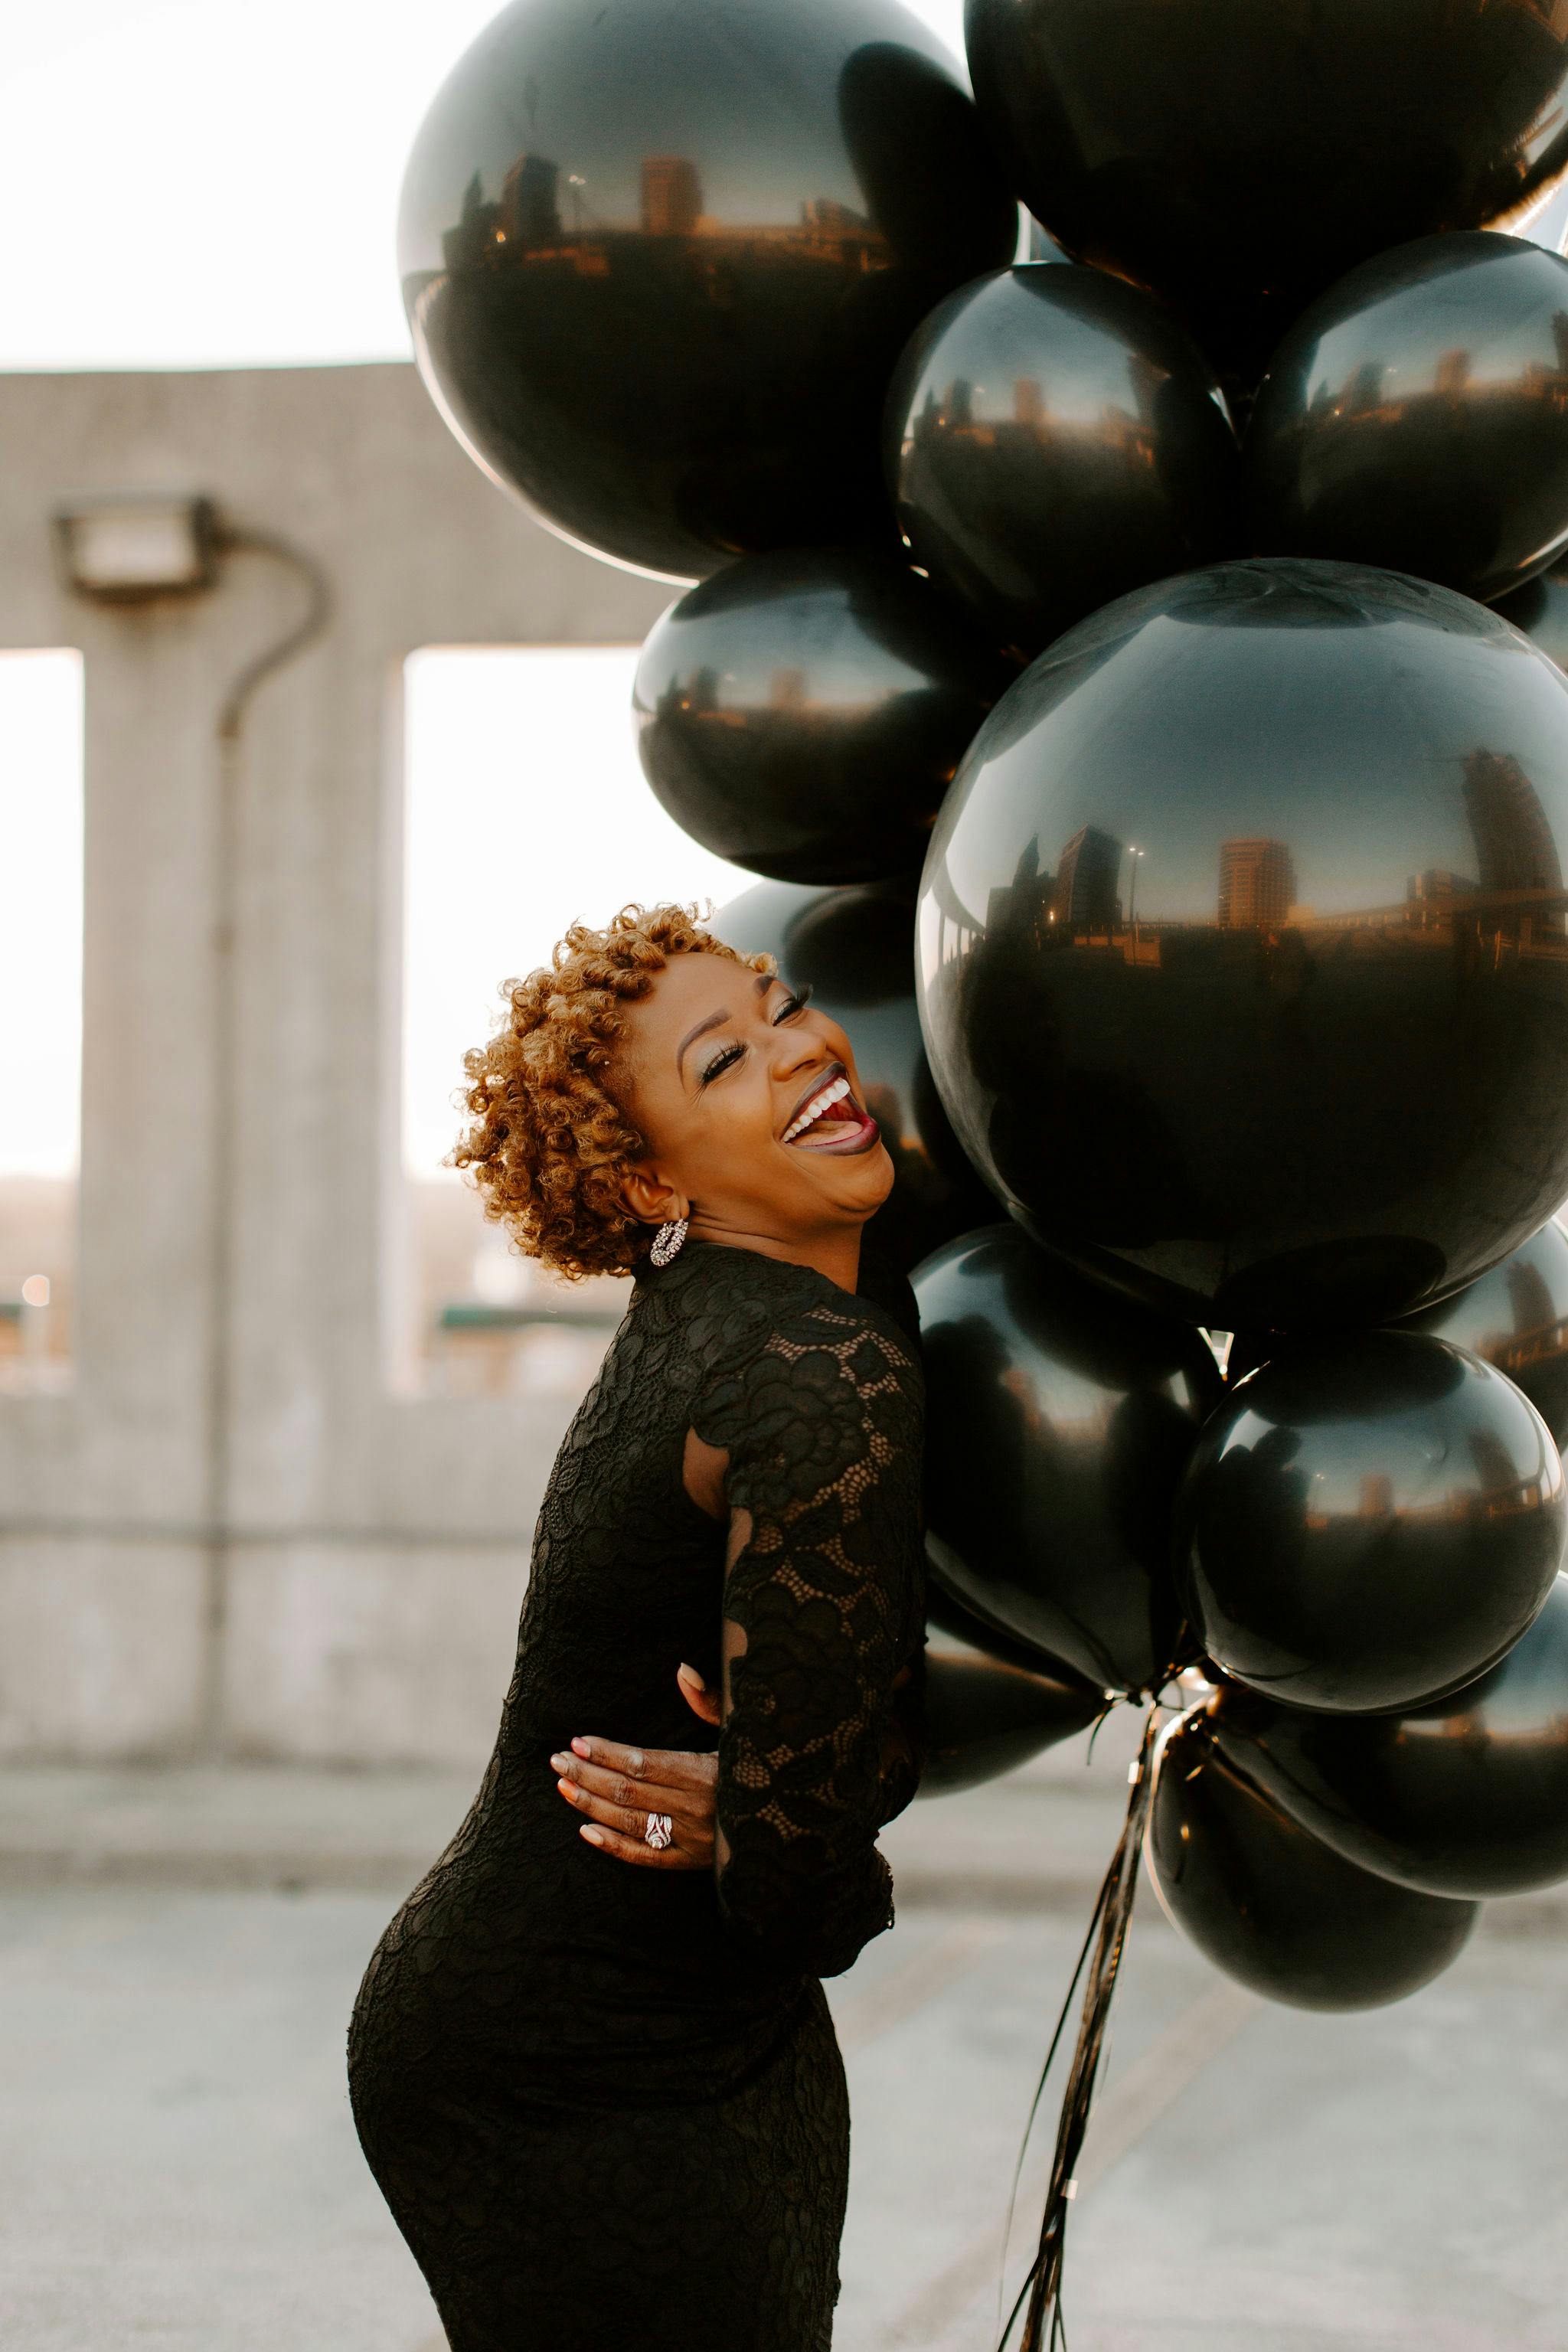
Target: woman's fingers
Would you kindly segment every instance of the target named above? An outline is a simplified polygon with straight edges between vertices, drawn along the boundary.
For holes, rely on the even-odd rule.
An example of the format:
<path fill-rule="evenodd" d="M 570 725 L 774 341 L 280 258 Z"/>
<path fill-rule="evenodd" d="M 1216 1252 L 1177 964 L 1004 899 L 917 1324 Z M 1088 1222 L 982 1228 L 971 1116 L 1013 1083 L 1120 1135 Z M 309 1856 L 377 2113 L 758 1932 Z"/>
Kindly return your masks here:
<path fill-rule="evenodd" d="M 639 1866 L 669 1869 L 707 1869 L 712 1862 L 717 1757 L 687 1751 L 644 1749 L 595 1738 L 581 1738 L 550 1758 L 563 1798 L 583 1817 L 582 1836 L 612 1855 Z M 647 1835 L 650 1817 L 668 1832 L 668 1842 L 649 1845 Z"/>
<path fill-rule="evenodd" d="M 637 1789 L 650 1784 L 701 1796 L 711 1790 L 716 1784 L 717 1760 L 712 1753 L 639 1748 L 595 1737 L 574 1738 L 569 1758 L 551 1759 L 557 1769 L 571 1769 L 575 1778 L 584 1765 L 595 1772 L 610 1774 Z"/>
<path fill-rule="evenodd" d="M 691 1792 L 650 1782 L 635 1782 L 559 1754 L 551 1759 L 557 1772 L 560 1793 L 580 1815 L 640 1844 L 649 1853 L 659 1850 L 647 1845 L 646 1832 L 650 1817 L 669 1823 L 673 1843 L 696 1864 L 704 1865 L 712 1858 L 712 1803 L 697 1801 Z"/>
<path fill-rule="evenodd" d="M 607 1841 L 617 1840 L 635 1850 L 624 1858 L 640 1861 L 656 1860 L 669 1867 L 678 1866 L 708 1867 L 712 1860 L 712 1830 L 658 1808 L 631 1813 L 562 1783 L 563 1795 L 584 1819 L 584 1834 L 587 1836 L 590 1825 Z M 650 1844 L 647 1833 L 650 1818 L 663 1833 L 659 1844 Z M 597 1833 L 589 1842 L 600 1843 Z"/>
<path fill-rule="evenodd" d="M 581 1832 L 584 1839 L 616 1858 L 636 1866 L 667 1870 L 688 1871 L 709 1868 L 710 1862 L 689 1853 L 675 1843 L 661 1850 L 649 1847 L 643 1840 L 632 1838 L 604 1825 L 584 1824 Z"/>
<path fill-rule="evenodd" d="M 721 1721 L 721 1709 L 718 1694 L 710 1690 L 704 1679 L 693 1666 L 684 1664 L 679 1667 L 677 1676 L 678 1685 L 687 1703 L 700 1718 L 716 1728 Z"/>

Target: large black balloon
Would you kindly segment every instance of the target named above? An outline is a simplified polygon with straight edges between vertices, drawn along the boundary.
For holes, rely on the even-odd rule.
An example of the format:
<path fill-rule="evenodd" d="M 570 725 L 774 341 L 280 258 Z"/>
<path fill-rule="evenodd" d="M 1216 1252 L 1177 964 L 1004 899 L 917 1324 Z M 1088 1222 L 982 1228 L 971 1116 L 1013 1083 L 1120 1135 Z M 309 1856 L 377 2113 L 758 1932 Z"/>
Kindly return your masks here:
<path fill-rule="evenodd" d="M 816 890 L 767 882 L 744 892 L 718 911 L 711 921 L 716 935 L 742 951 L 771 953 L 787 979 L 813 989 L 814 1003 L 841 1024 L 850 1039 L 866 1097 L 895 1166 L 895 1188 L 869 1228 L 878 1244 L 907 1270 L 952 1235 L 995 1218 L 996 1204 L 966 1160 L 948 1124 L 930 1073 L 913 997 L 913 900 L 908 889 L 892 884 Z"/>
<path fill-rule="evenodd" d="M 919 1792 L 922 1797 L 953 1793 L 1002 1775 L 1036 1755 L 1087 1728 L 1103 1710 L 1102 1692 L 1060 1665 L 1052 1667 L 998 1634 L 944 1593 L 933 1594 L 927 1627 L 925 1706 L 926 1756 Z"/>
<path fill-rule="evenodd" d="M 1272 358 L 1251 415 L 1246 448 L 1252 541 L 1258 551 L 1352 560 L 1413 573 L 1487 601 L 1509 593 L 1568 547 L 1568 261 L 1522 239 L 1480 233 L 1427 238 L 1375 257 L 1345 278 L 1305 313 Z"/>
<path fill-rule="evenodd" d="M 1568 1521 L 1563 1466 L 1552 1436 L 1534 1409 L 1501 1373 L 1446 1341 L 1405 1332 L 1299 1340 L 1239 1385 L 1205 1427 L 1184 1479 L 1175 1515 L 1179 1581 L 1205 1649 L 1227 1675 L 1295 1706 L 1358 1714 L 1415 1706 L 1458 1688 L 1496 1663 L 1528 1629 L 1553 1587 Z"/>
<path fill-rule="evenodd" d="M 956 621 L 929 585 L 895 559 L 849 551 L 811 551 L 747 557 L 688 592 L 658 622 L 643 650 L 633 696 L 642 763 L 658 798 L 685 831 L 718 855 L 777 879 L 804 884 L 855 883 L 917 870 L 942 794 L 981 721 L 1014 672 L 987 644 Z"/>
<path fill-rule="evenodd" d="M 1311 7 L 1258 0 L 967 0 L 967 47 L 977 102 L 1021 196 L 1067 250 L 1173 299 L 1227 371 L 1255 383 L 1268 351 L 1304 305 L 1347 270 L 1384 247 L 1433 232 L 1510 224 L 1545 198 L 1568 163 L 1568 53 L 1562 26 L 1548 8 L 1488 0 L 1315 0 Z"/>
<path fill-rule="evenodd" d="M 1235 1330 L 1392 1320 L 1472 1280 L 1537 1230 L 1568 1192 L 1568 681 L 1493 614 L 1441 588 L 1357 567 L 1276 560 L 1220 566 L 1137 593 L 1079 626 L 1011 687 L 977 736 L 940 815 L 921 894 L 921 1009 L 938 1086 L 973 1162 L 1033 1232 L 1095 1273 L 1197 1323 Z"/>
<path fill-rule="evenodd" d="M 1208 1718 L 1221 1751 L 1309 1831 L 1352 1862 L 1410 1887 L 1437 1895 L 1479 1898 L 1536 1890 L 1568 1878 L 1568 1579 L 1560 1576 L 1535 1622 L 1492 1671 L 1444 1701 L 1394 1715 L 1348 1719 L 1285 1706 L 1228 1683 L 1209 1705 Z"/>
<path fill-rule="evenodd" d="M 1099 272 L 1039 262 L 1006 270 L 952 294 L 915 333 L 893 379 L 887 412 L 887 460 L 898 523 L 917 563 L 1002 643 L 1030 656 L 1103 604 L 1136 587 L 1238 550 L 1239 466 L 1236 438 L 1212 370 L 1179 325 L 1152 297 Z"/>
<path fill-rule="evenodd" d="M 1568 669 L 1568 563 L 1558 563 L 1534 576 L 1521 588 L 1496 603 L 1496 610 L 1517 627 L 1523 631 L 1559 668 Z"/>
<path fill-rule="evenodd" d="M 1415 1892 L 1354 1865 L 1311 1835 L 1221 1753 L 1200 1710 L 1170 1725 L 1159 1743 L 1146 1853 L 1157 1891 L 1173 1921 L 1222 1970 L 1268 1999 L 1315 2011 L 1351 2011 L 1382 2006 L 1421 1989 L 1457 1958 L 1479 1916 L 1479 1905 Z"/>
<path fill-rule="evenodd" d="M 912 14 L 888 0 L 515 0 L 468 50 L 437 98 L 414 146 L 403 190 L 399 259 L 417 361 L 439 407 L 471 455 L 564 539 L 624 564 L 675 578 L 700 577 L 737 552 L 830 541 L 893 540 L 879 475 L 879 417 L 892 364 L 919 319 L 952 288 L 1012 257 L 1018 226 L 954 61 Z"/>
<path fill-rule="evenodd" d="M 927 1545 L 935 1579 L 985 1618 L 1109 1690 L 1140 1690 L 1162 1684 L 1181 1646 L 1182 1613 L 1169 1570 L 1169 1512 L 1204 1418 L 1221 1399 L 1214 1355 L 1193 1329 L 1103 1293 L 1009 1225 L 995 1225 L 951 1244 L 916 1272 L 927 1382 Z"/>

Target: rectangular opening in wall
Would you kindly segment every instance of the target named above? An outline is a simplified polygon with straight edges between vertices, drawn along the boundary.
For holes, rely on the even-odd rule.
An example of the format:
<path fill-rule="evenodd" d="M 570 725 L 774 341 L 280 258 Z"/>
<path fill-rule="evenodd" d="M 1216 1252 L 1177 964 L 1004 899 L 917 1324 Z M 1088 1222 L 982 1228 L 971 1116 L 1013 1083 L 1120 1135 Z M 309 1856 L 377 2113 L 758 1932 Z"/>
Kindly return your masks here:
<path fill-rule="evenodd" d="M 0 652 L 0 872 L 5 892 L 0 925 L 0 1393 L 59 1390 L 68 1382 L 73 1349 L 80 1112 L 83 851 L 83 692 L 81 656 L 74 649 Z"/>
<path fill-rule="evenodd" d="M 396 1357 L 426 1392 L 574 1399 L 587 1388 L 627 1297 L 623 1280 L 560 1284 L 511 1249 L 502 1230 L 486 1223 L 473 1188 L 443 1164 L 458 1134 L 464 1053 L 488 1037 L 501 1012 L 503 983 L 541 965 L 574 918 L 602 921 L 627 900 L 722 901 L 755 880 L 692 843 L 658 804 L 643 778 L 633 737 L 629 701 L 638 649 L 618 646 L 425 647 L 409 658 L 405 670 L 405 862 L 403 1150 L 412 1261 L 404 1290 L 412 1327 Z"/>

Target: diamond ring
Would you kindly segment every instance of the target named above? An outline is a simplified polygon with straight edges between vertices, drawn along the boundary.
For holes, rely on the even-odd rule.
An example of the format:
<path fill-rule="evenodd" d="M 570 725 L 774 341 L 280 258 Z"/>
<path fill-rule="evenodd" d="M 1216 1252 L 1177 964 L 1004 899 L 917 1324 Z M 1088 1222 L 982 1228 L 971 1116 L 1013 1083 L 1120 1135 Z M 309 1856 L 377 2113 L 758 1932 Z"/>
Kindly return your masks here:
<path fill-rule="evenodd" d="M 647 1815 L 644 1833 L 645 1843 L 656 1851 L 661 1851 L 668 1847 L 673 1840 L 673 1821 L 670 1815 L 649 1811 Z"/>

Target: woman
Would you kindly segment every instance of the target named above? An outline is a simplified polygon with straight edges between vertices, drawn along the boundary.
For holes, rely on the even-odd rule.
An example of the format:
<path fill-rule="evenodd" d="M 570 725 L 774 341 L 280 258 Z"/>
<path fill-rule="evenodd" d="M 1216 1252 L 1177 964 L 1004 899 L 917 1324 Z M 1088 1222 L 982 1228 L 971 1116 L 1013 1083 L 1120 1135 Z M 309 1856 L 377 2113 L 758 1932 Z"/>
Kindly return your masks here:
<path fill-rule="evenodd" d="M 636 1272 L 630 1307 L 557 1456 L 537 1527 L 517 1662 L 494 1754 L 467 1822 L 387 1930 L 365 1976 L 350 2032 L 350 2086 L 366 2157 L 429 2283 L 455 2352 L 821 2352 L 829 2343 L 848 2165 L 844 2074 L 820 1986 L 891 1922 L 890 1877 L 875 1836 L 914 1791 L 914 1748 L 900 1715 L 922 1640 L 919 1482 L 921 1391 L 906 1286 L 892 1313 L 859 1292 L 861 1232 L 893 1181 L 845 1034 L 756 959 L 741 958 L 669 906 L 571 930 L 548 970 L 516 986 L 497 1035 L 468 1059 L 470 1126 L 458 1153 L 522 1248 L 563 1273 Z M 717 1763 L 689 1754 L 692 1708 L 718 1724 Z"/>

